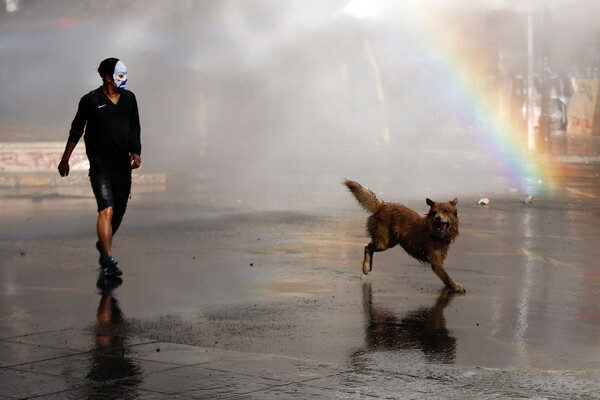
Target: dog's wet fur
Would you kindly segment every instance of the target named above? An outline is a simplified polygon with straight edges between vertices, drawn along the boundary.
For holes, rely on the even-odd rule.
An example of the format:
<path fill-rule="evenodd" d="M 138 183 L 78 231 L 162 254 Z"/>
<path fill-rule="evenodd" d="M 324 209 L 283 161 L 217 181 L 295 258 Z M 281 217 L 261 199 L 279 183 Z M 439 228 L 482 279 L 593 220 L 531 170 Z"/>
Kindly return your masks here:
<path fill-rule="evenodd" d="M 365 247 L 363 266 L 363 273 L 367 274 L 372 270 L 374 253 L 384 251 L 397 245 L 401 246 L 409 255 L 422 262 L 430 264 L 434 273 L 442 280 L 446 287 L 456 292 L 465 292 L 464 287 L 451 279 L 445 270 L 444 263 L 450 246 L 459 235 L 459 220 L 456 206 L 458 202 L 457 198 L 445 203 L 438 203 L 426 198 L 426 203 L 430 208 L 428 213 L 424 216 L 401 204 L 385 202 L 377 198 L 371 190 L 365 188 L 355 181 L 345 180 L 344 183 L 363 208 L 372 214 L 367 221 L 367 231 L 371 238 L 371 242 Z"/>

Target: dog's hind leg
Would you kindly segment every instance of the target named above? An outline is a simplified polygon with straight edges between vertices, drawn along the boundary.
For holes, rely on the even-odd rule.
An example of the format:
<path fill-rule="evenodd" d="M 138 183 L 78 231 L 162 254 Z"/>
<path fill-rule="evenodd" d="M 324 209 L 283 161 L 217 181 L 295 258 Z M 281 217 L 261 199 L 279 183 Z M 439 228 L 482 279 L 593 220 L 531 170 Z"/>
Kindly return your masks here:
<path fill-rule="evenodd" d="M 363 272 L 366 276 L 372 270 L 373 262 L 373 256 L 374 252 L 380 252 L 389 248 L 389 233 L 387 227 L 384 225 L 373 215 L 367 221 L 367 230 L 371 238 L 371 242 L 365 247 L 363 265 Z"/>
<path fill-rule="evenodd" d="M 380 252 L 386 250 L 388 247 L 382 244 L 378 245 L 376 242 L 372 242 L 365 247 L 363 265 L 363 272 L 366 276 L 372 270 L 373 262 L 373 256 L 374 252 Z"/>
<path fill-rule="evenodd" d="M 432 263 L 431 265 L 434 273 L 442 280 L 446 287 L 456 292 L 464 293 L 466 291 L 462 285 L 453 281 L 445 270 L 443 264 Z"/>

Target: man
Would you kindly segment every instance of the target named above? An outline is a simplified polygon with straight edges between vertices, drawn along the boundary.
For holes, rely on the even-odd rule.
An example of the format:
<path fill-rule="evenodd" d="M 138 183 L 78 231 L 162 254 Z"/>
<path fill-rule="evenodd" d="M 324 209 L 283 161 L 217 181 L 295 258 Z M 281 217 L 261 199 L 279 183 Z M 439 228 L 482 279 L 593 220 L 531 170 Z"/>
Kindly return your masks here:
<path fill-rule="evenodd" d="M 121 223 L 125 213 L 131 187 L 131 171 L 141 166 L 141 148 L 139 115 L 135 95 L 124 88 L 127 82 L 127 72 L 124 63 L 116 58 L 109 58 L 102 61 L 97 69 L 102 81 L 102 86 L 90 92 L 82 97 L 70 129 L 69 136 L 58 170 L 62 177 L 69 175 L 69 159 L 78 142 L 84 133 L 86 152 L 90 165 L 89 176 L 98 207 L 97 233 L 99 239 L 95 246 L 100 253 L 100 271 L 107 276 L 118 276 L 122 274 L 112 253 L 112 240 Z"/>

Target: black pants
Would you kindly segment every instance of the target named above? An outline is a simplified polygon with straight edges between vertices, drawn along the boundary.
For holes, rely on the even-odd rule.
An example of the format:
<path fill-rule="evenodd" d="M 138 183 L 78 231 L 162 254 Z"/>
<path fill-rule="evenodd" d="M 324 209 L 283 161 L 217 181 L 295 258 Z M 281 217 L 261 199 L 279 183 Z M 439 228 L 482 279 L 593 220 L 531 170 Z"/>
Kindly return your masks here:
<path fill-rule="evenodd" d="M 118 215 L 124 215 L 126 210 L 127 205 L 131 189 L 131 174 L 129 171 L 126 173 L 107 173 L 103 172 L 97 173 L 91 171 L 89 175 L 92 187 L 97 203 L 99 212 L 109 207 L 113 207 L 113 212 Z"/>

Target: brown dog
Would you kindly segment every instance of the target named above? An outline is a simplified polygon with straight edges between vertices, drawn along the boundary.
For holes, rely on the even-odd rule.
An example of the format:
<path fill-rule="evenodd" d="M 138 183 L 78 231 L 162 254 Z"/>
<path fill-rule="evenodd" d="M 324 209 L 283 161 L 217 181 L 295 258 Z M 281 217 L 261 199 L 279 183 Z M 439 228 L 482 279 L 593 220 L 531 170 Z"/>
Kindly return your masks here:
<path fill-rule="evenodd" d="M 421 216 L 414 211 L 403 205 L 395 203 L 387 203 L 378 199 L 373 192 L 362 187 L 359 183 L 346 179 L 344 183 L 356 198 L 360 205 L 372 214 L 367 221 L 367 230 L 372 240 L 365 248 L 363 267 L 364 274 L 368 274 L 372 269 L 373 253 L 383 251 L 400 244 L 409 255 L 422 262 L 430 264 L 434 272 L 444 283 L 449 288 L 457 292 L 465 292 L 463 286 L 453 281 L 445 271 L 444 264 L 450 244 L 455 240 L 459 233 L 459 222 L 456 205 L 458 198 L 446 203 L 438 203 L 426 198 L 427 203 L 430 207 L 429 213 L 425 216 Z"/>

